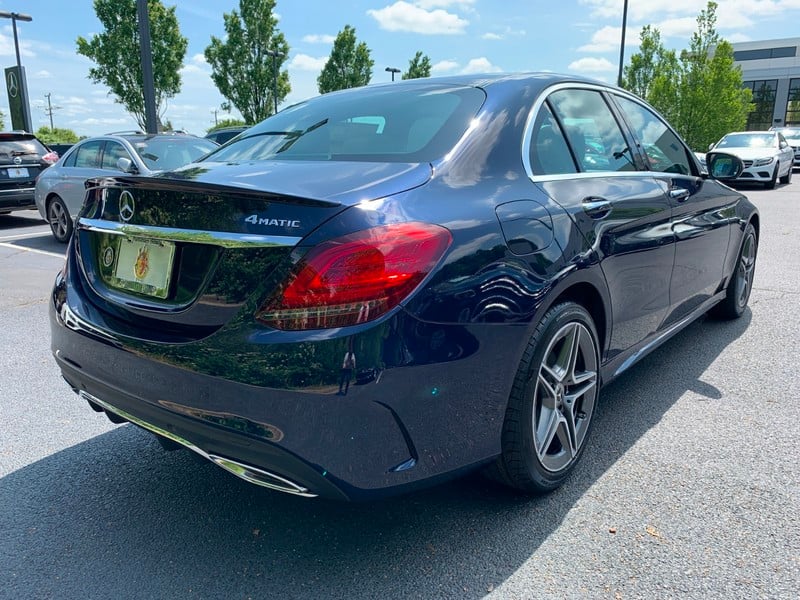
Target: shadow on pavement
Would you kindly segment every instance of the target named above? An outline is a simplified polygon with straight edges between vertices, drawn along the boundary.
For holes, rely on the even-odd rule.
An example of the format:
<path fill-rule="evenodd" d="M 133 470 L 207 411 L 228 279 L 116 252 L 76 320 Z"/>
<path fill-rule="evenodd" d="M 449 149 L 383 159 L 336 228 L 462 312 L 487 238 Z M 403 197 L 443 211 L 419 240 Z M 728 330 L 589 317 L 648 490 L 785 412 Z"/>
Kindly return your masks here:
<path fill-rule="evenodd" d="M 747 329 L 752 314 L 748 311 L 741 320 L 724 323 L 706 320 L 694 324 L 606 389 L 584 460 L 563 489 L 543 498 L 524 498 L 475 476 L 411 495 L 372 504 L 343 504 L 290 497 L 247 485 L 209 463 L 197 463 L 188 452 L 165 453 L 151 436 L 128 424 L 0 478 L 0 588 L 7 597 L 317 597 L 481 597 L 515 573 L 539 548 L 591 486 L 689 390 L 717 401 L 722 394 L 700 378 L 723 349 Z M 608 535 L 602 515 L 597 515 L 597 529 Z M 65 386 L 64 401 L 72 401 Z M 86 419 L 94 418 L 87 406 Z"/>

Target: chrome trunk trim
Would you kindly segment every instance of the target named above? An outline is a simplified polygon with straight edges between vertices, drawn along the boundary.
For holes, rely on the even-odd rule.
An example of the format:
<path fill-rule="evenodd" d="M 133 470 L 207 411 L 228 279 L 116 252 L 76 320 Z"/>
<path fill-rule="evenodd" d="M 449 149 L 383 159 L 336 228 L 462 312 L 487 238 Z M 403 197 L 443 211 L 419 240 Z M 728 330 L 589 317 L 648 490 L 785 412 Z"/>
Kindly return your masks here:
<path fill-rule="evenodd" d="M 258 247 L 276 247 L 295 246 L 303 238 L 292 236 L 264 235 L 187 229 L 152 226 L 133 225 L 98 219 L 81 218 L 76 222 L 79 229 L 115 235 L 120 235 L 132 237 L 140 237 L 175 242 L 201 243 L 231 248 Z"/>

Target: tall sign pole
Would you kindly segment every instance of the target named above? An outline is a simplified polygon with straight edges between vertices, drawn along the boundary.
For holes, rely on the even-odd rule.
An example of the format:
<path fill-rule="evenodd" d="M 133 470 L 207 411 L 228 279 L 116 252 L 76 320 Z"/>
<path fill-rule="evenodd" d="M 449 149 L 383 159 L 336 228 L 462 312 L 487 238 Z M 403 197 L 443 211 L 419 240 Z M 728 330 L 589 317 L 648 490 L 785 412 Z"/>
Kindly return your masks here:
<path fill-rule="evenodd" d="M 624 51 L 626 35 L 628 4 L 628 0 L 624 0 L 623 15 L 620 48 L 619 69 L 618 74 L 617 85 L 621 87 L 622 85 L 622 81 L 624 57 Z"/>
<path fill-rule="evenodd" d="M 18 103 L 21 109 L 21 114 L 16 118 L 12 108 L 12 128 L 20 128 L 29 132 L 33 131 L 28 97 L 27 84 L 24 70 L 21 64 L 21 60 L 18 40 L 17 21 L 32 22 L 32 17 L 28 15 L 14 12 L 0 11 L 0 18 L 8 18 L 12 20 L 12 24 L 16 57 L 16 74 L 11 73 L 6 68 L 6 79 L 10 105 Z"/>

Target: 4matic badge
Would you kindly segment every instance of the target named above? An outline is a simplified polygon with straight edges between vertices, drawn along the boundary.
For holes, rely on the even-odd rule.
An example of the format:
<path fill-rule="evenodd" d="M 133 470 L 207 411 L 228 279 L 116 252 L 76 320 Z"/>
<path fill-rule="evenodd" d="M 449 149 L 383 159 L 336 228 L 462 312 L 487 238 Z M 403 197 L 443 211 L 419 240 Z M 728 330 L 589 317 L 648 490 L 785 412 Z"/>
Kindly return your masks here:
<path fill-rule="evenodd" d="M 269 218 L 265 217 L 259 217 L 256 213 L 245 218 L 244 222 L 256 225 L 274 226 L 288 228 L 300 228 L 301 224 L 300 220 L 282 219 Z"/>

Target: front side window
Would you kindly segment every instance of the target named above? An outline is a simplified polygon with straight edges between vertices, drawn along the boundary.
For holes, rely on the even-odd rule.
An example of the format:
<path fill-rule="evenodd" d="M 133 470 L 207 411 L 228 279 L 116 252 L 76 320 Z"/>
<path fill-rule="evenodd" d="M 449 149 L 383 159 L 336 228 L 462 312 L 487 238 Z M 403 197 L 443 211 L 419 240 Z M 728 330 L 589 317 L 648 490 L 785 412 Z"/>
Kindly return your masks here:
<path fill-rule="evenodd" d="M 650 169 L 654 171 L 683 174 L 691 174 L 691 169 L 686 149 L 682 142 L 656 114 L 640 104 L 624 97 L 616 96 L 617 101 L 626 119 L 637 137 Z"/>
<path fill-rule="evenodd" d="M 566 89 L 555 92 L 549 96 L 548 100 L 556 117 L 562 125 L 582 171 L 630 171 L 635 170 L 631 153 L 621 129 L 609 107 L 600 93 L 594 90 L 578 89 Z"/>
<path fill-rule="evenodd" d="M 130 160 L 131 157 L 122 145 L 116 142 L 107 141 L 106 143 L 105 150 L 103 154 L 102 165 L 102 169 L 115 170 L 119 170 L 117 163 L 120 158 L 126 158 Z"/>
<path fill-rule="evenodd" d="M 285 109 L 250 129 L 241 137 L 212 153 L 206 160 L 230 162 L 258 160 L 278 160 L 410 162 L 431 162 L 446 155 L 466 131 L 485 100 L 485 93 L 479 88 L 433 84 L 416 89 L 397 91 L 388 87 L 337 94 L 327 94 Z"/>

